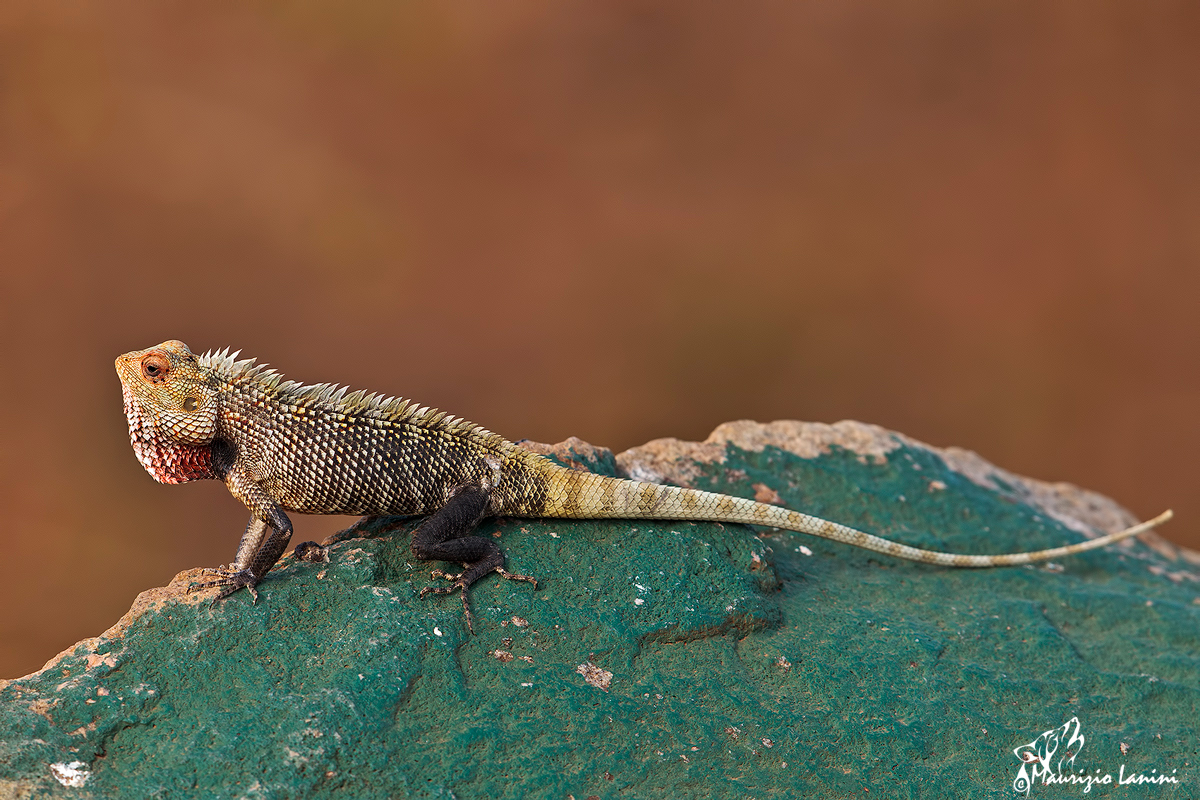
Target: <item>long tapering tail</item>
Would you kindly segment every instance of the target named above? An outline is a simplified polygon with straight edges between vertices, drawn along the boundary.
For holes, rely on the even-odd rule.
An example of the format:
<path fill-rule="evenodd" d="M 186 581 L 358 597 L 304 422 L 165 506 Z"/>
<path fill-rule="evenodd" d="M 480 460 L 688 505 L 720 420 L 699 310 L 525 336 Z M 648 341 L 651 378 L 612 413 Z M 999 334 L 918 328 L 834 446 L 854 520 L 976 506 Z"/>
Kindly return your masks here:
<path fill-rule="evenodd" d="M 666 485 L 614 478 L 566 469 L 556 469 L 549 478 L 544 505 L 528 515 L 567 518 L 631 518 L 734 522 L 781 528 L 805 533 L 908 560 L 954 567 L 979 568 L 1027 564 L 1071 555 L 1099 548 L 1142 533 L 1169 520 L 1173 514 L 1169 509 L 1155 518 L 1120 531 L 1083 542 L 1037 551 L 991 555 L 969 555 L 926 550 L 898 543 L 833 522 L 776 506 L 726 495 Z"/>

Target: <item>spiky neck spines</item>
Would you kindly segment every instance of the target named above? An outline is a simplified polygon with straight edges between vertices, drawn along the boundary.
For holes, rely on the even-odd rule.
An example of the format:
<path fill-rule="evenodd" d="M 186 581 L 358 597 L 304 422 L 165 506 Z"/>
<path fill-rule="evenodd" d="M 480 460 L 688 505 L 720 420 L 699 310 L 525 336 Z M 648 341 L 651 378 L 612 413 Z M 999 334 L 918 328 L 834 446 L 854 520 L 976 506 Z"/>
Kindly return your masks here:
<path fill-rule="evenodd" d="M 230 352 L 228 348 L 221 351 L 205 353 L 200 359 L 201 367 L 210 371 L 217 379 L 231 388 L 255 391 L 276 408 L 320 409 L 350 418 L 363 418 L 395 424 L 403 424 L 468 438 L 490 449 L 498 449 L 507 443 L 502 437 L 469 421 L 405 399 L 362 390 L 350 391 L 348 387 L 330 383 L 303 384 L 286 378 L 276 370 L 252 358 L 238 360 L 239 351 Z"/>

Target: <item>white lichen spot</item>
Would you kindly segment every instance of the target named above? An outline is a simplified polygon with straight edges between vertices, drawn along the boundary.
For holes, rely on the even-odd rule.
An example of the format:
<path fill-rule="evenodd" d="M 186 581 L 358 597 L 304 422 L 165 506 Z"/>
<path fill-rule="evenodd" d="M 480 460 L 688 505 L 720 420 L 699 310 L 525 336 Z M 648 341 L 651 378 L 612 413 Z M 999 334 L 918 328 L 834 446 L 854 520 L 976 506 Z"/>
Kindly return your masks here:
<path fill-rule="evenodd" d="M 514 615 L 511 619 L 513 625 L 517 627 L 522 628 L 527 627 L 529 624 L 527 620 L 523 618 Z"/>
<path fill-rule="evenodd" d="M 577 666 L 575 671 L 584 677 L 585 682 L 597 688 L 607 691 L 611 683 L 613 673 L 588 662 L 586 662 Z"/>
<path fill-rule="evenodd" d="M 771 739 L 763 737 L 761 741 L 765 747 L 769 748 L 773 747 L 773 742 Z"/>
<path fill-rule="evenodd" d="M 551 532 L 550 531 L 549 536 L 553 538 L 560 538 L 558 533 L 556 532 Z"/>
<path fill-rule="evenodd" d="M 943 491 L 947 488 L 947 484 L 940 480 L 933 480 L 929 482 L 928 489 L 931 492 Z"/>
<path fill-rule="evenodd" d="M 75 761 L 67 763 L 55 763 L 50 765 L 50 770 L 55 779 L 63 786 L 71 788 L 78 788 L 85 785 L 91 774 L 88 765 L 80 761 Z"/>
<path fill-rule="evenodd" d="M 534 664 L 533 657 L 525 655 L 518 657 L 519 659 L 526 662 L 530 664 Z"/>
<path fill-rule="evenodd" d="M 434 634 L 439 637 L 442 637 L 443 635 L 439 627 L 435 626 L 433 629 Z"/>
<path fill-rule="evenodd" d="M 812 556 L 813 552 L 810 548 L 804 545 L 802 545 L 798 548 L 798 552 L 806 556 Z"/>
<path fill-rule="evenodd" d="M 793 667 L 791 663 L 785 656 L 781 655 L 776 659 L 776 665 L 783 669 L 787 670 Z"/>
<path fill-rule="evenodd" d="M 645 600 L 642 598 L 635 598 L 634 601 L 633 601 L 635 605 L 640 606 L 644 604 Z"/>
<path fill-rule="evenodd" d="M 520 685 L 525 688 L 530 688 L 534 685 L 531 683 L 521 683 Z"/>
<path fill-rule="evenodd" d="M 105 655 L 91 654 L 86 655 L 87 669 L 90 670 L 101 665 L 113 668 L 116 666 L 116 654 L 110 653 Z"/>
<path fill-rule="evenodd" d="M 512 661 L 515 656 L 509 651 L 497 649 L 491 652 L 492 656 L 503 663 L 507 663 Z"/>

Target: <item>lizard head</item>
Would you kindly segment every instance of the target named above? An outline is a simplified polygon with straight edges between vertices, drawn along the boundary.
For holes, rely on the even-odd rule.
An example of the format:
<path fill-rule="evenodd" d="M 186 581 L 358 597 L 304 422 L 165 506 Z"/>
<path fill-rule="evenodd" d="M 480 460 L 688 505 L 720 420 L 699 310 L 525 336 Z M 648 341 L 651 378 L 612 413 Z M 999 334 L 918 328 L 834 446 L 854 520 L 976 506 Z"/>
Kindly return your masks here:
<path fill-rule="evenodd" d="M 218 406 L 216 388 L 209 372 L 183 342 L 171 340 L 148 349 L 124 354 L 116 359 L 116 369 L 122 384 L 124 403 L 132 444 L 139 459 L 153 477 L 164 483 L 176 483 L 208 477 L 209 445 L 215 436 Z"/>

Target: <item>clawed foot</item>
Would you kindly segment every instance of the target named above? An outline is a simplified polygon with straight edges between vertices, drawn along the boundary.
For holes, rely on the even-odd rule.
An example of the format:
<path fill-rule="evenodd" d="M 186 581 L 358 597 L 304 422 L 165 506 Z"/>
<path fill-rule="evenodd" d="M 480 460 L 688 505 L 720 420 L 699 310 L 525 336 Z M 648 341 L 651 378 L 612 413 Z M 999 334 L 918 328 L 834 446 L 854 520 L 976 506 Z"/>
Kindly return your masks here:
<path fill-rule="evenodd" d="M 208 568 L 203 569 L 205 574 L 215 576 L 216 580 L 189 585 L 187 593 L 215 587 L 226 587 L 213 598 L 211 605 L 214 605 L 242 588 L 246 588 L 253 597 L 253 602 L 257 604 L 258 594 L 256 589 L 257 579 L 249 569 L 237 570 L 230 567 Z"/>
<path fill-rule="evenodd" d="M 446 587 L 423 587 L 418 595 L 423 599 L 428 594 L 448 594 L 460 589 L 464 612 L 469 631 L 473 634 L 473 619 L 470 609 L 468 598 L 468 585 L 462 578 L 462 573 L 456 574 L 450 574 L 435 568 L 431 573 L 431 578 L 436 579 L 441 578 L 454 581 L 453 585 Z"/>
<path fill-rule="evenodd" d="M 465 573 L 451 574 L 435 568 L 431 573 L 431 579 L 446 579 L 454 582 L 450 586 L 442 587 L 423 587 L 419 594 L 422 599 L 428 594 L 449 594 L 460 590 L 466 620 L 469 632 L 474 633 L 473 626 L 473 621 L 468 598 L 468 591 L 470 584 L 463 577 Z M 509 572 L 501 567 L 495 567 L 493 570 L 507 579 L 531 582 L 536 590 L 538 584 L 534 577 Z"/>

